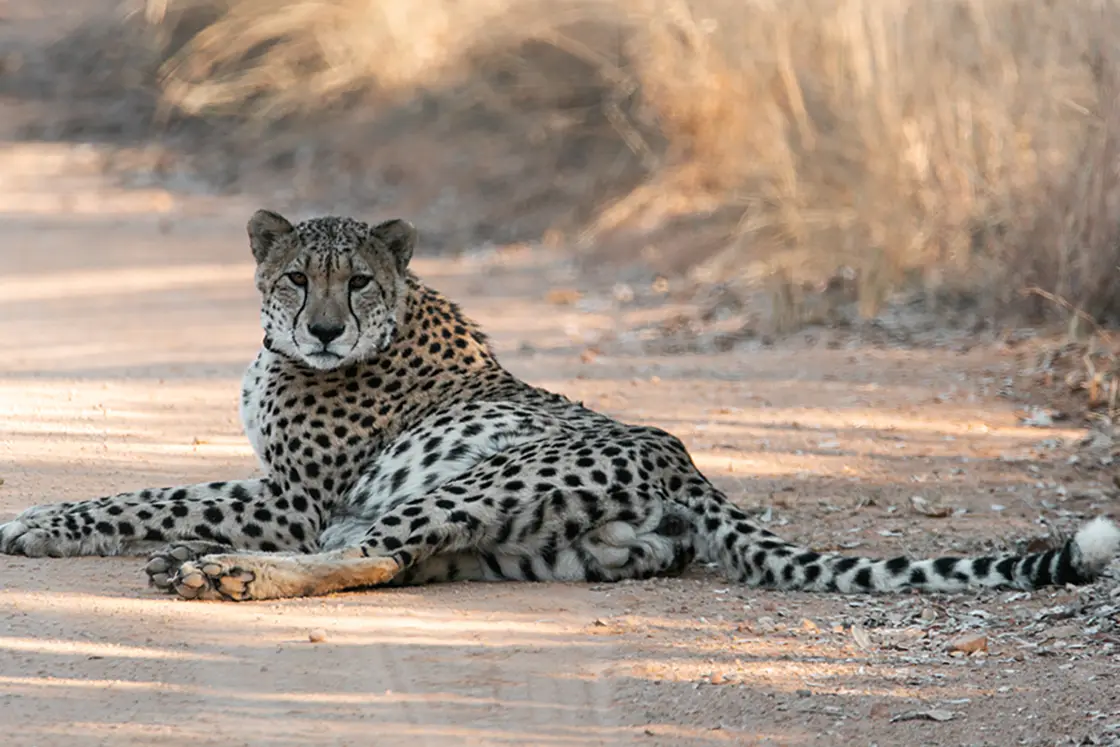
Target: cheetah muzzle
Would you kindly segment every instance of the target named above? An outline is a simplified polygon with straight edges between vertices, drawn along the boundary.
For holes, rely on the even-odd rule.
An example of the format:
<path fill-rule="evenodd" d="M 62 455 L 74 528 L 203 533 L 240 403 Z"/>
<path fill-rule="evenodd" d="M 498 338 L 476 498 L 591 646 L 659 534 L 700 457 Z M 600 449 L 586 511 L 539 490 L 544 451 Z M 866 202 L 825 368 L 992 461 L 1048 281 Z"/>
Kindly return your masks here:
<path fill-rule="evenodd" d="M 1093 582 L 1120 550 L 1120 530 L 1106 518 L 1094 519 L 1060 547 L 1038 553 L 965 558 L 877 559 L 818 552 L 789 543 L 752 521 L 702 474 L 679 439 L 657 428 L 625 424 L 517 379 L 498 363 L 484 333 L 452 302 L 420 282 L 408 269 L 416 239 L 414 227 L 399 219 L 373 225 L 346 218 L 321 217 L 294 224 L 263 209 L 247 223 L 265 343 L 243 376 L 240 416 L 265 477 L 148 489 L 79 502 L 34 506 L 0 527 L 0 553 L 36 556 L 150 554 L 145 570 L 153 587 L 190 599 L 237 601 L 323 594 L 347 589 L 460 580 L 611 581 L 680 574 L 697 558 L 718 565 L 730 579 L 753 586 L 833 592 L 952 591 L 990 587 L 1032 588 Z"/>

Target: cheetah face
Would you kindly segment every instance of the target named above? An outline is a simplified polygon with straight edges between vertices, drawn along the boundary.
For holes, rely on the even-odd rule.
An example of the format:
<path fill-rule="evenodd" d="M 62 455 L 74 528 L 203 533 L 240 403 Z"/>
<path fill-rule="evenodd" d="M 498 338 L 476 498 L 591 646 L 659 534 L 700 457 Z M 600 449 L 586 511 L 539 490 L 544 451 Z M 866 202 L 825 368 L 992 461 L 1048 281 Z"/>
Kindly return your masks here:
<path fill-rule="evenodd" d="M 256 282 L 262 297 L 261 319 L 269 349 L 320 370 L 328 370 L 376 356 L 391 344 L 404 313 L 408 265 L 415 242 L 415 229 L 406 221 L 392 220 L 373 226 L 348 218 L 326 217 L 307 220 L 294 226 L 275 212 L 259 210 L 247 225 L 251 247 L 257 263 Z"/>

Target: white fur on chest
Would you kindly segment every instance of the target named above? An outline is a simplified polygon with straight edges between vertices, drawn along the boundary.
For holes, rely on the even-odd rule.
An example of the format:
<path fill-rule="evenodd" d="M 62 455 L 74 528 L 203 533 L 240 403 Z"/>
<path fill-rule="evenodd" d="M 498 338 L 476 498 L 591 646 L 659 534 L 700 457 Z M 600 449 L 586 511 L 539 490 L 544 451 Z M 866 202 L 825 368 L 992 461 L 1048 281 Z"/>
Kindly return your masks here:
<path fill-rule="evenodd" d="M 239 399 L 239 412 L 244 431 L 262 468 L 267 472 L 270 468 L 265 459 L 267 445 L 262 432 L 262 424 L 263 396 L 266 383 L 267 367 L 266 357 L 272 354 L 262 349 L 247 369 L 242 379 L 241 392 Z"/>

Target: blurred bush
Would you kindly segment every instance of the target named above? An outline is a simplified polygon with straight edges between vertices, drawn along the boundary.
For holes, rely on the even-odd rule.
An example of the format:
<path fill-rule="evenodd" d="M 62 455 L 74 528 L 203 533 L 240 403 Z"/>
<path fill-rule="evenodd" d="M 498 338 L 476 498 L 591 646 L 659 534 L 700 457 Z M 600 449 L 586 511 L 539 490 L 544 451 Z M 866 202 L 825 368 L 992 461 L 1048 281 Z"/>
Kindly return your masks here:
<path fill-rule="evenodd" d="M 407 110 L 445 124 L 440 136 L 454 144 L 457 129 L 480 118 L 531 157 L 534 148 L 556 146 L 537 180 L 568 169 L 575 185 L 562 193 L 543 190 L 534 203 L 512 201 L 523 213 L 550 202 L 550 218 L 594 247 L 634 245 L 666 264 L 713 278 L 744 278 L 781 269 L 825 277 L 841 265 L 855 269 L 862 310 L 873 314 L 891 290 L 912 282 L 935 298 L 978 303 L 995 312 L 1044 303 L 1020 293 L 1025 286 L 1043 286 L 1098 318 L 1120 318 L 1120 180 L 1118 176 L 1120 4 L 1109 0 L 330 0 L 148 0 L 142 14 L 146 41 L 160 62 L 161 95 L 168 109 L 198 117 L 219 117 L 257 133 L 358 108 L 391 118 Z M 482 186 L 500 194 L 499 180 L 529 178 L 499 169 Z M 522 224 L 521 232 L 543 232 L 546 222 Z M 510 183 L 507 192 L 533 190 Z"/>

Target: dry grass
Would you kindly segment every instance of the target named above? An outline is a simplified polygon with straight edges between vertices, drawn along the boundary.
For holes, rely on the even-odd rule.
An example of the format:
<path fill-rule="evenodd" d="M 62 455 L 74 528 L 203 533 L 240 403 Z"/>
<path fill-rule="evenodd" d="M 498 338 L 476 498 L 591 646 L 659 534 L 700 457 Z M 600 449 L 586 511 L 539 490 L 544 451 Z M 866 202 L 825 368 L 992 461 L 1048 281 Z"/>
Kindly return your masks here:
<path fill-rule="evenodd" d="M 580 104 L 598 109 L 602 125 L 645 170 L 643 185 L 598 210 L 584 237 L 598 241 L 636 232 L 645 246 L 667 227 L 686 225 L 659 243 L 662 257 L 712 276 L 741 278 L 775 271 L 820 274 L 845 264 L 858 269 L 862 308 L 870 314 L 902 282 L 920 283 L 932 298 L 975 298 L 994 311 L 1022 304 L 1020 289 L 1031 283 L 1059 294 L 1098 318 L 1120 316 L 1120 177 L 1116 171 L 1120 131 L 1120 3 L 1108 0 L 469 0 L 416 3 L 370 0 L 148 0 L 147 17 L 161 55 L 166 102 L 194 114 L 235 113 L 248 124 L 288 121 L 359 100 L 376 109 L 454 89 L 461 106 L 487 105 L 498 111 L 568 116 Z M 540 64 L 541 47 L 580 66 Z M 590 163 L 587 168 L 609 172 L 611 163 Z M 531 126 L 512 114 L 510 127 Z"/>

